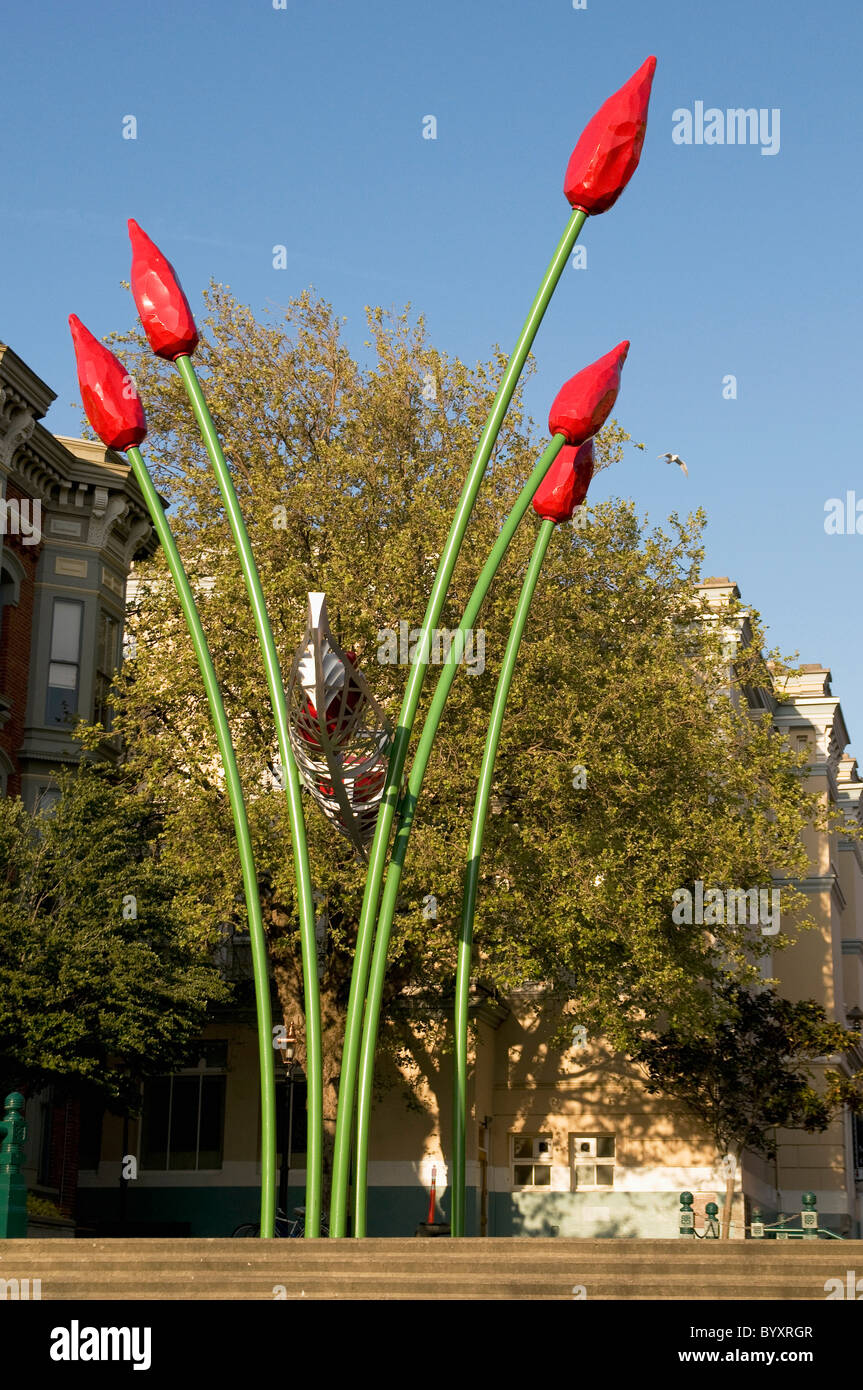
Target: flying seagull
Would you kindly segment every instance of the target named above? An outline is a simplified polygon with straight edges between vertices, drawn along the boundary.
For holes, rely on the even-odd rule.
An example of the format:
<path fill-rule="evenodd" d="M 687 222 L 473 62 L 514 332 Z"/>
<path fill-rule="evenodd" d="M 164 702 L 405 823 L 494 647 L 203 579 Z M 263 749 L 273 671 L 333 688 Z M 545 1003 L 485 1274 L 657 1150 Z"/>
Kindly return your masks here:
<path fill-rule="evenodd" d="M 674 463 L 680 466 L 685 476 L 688 476 L 688 469 L 686 464 L 676 453 L 666 453 L 657 457 L 662 458 L 669 464 Z"/>

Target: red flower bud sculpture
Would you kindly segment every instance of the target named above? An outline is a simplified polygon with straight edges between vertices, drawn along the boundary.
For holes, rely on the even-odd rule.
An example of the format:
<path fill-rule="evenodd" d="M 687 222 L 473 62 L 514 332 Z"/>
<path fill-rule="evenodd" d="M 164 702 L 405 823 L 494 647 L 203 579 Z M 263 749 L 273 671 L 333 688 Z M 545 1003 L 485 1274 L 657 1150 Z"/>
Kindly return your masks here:
<path fill-rule="evenodd" d="M 106 446 L 121 452 L 141 444 L 147 433 L 146 418 L 133 381 L 119 359 L 104 345 L 73 314 L 68 317 L 74 345 L 83 408 L 91 425 Z"/>
<path fill-rule="evenodd" d="M 611 412 L 619 390 L 621 373 L 630 345 L 628 340 L 624 340 L 613 350 L 569 379 L 554 398 L 549 417 L 549 429 L 552 435 L 562 432 L 569 445 L 580 446 L 599 431 Z"/>
<path fill-rule="evenodd" d="M 153 351 L 157 355 L 170 361 L 193 353 L 198 343 L 198 334 L 190 307 L 171 264 L 159 249 L 133 219 L 129 219 L 128 226 L 133 252 L 131 287 L 141 321 Z"/>
<path fill-rule="evenodd" d="M 651 56 L 627 82 L 601 106 L 585 128 L 571 156 L 564 181 L 564 192 L 571 206 L 593 216 L 608 210 L 617 200 L 638 166 L 646 131 L 647 115 L 656 58 Z"/>
<path fill-rule="evenodd" d="M 593 439 L 578 447 L 567 445 L 563 446 L 534 495 L 532 506 L 537 513 L 543 519 L 558 523 L 570 520 L 575 510 L 585 500 L 594 469 L 594 456 Z"/>

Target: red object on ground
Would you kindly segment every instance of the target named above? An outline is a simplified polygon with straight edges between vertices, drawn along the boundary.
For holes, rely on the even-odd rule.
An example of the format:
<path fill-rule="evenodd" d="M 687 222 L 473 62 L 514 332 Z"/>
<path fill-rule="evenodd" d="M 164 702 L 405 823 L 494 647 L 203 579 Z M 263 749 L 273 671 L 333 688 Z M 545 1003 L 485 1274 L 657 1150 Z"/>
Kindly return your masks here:
<path fill-rule="evenodd" d="M 429 1205 L 427 1220 L 427 1225 L 433 1225 L 435 1221 L 436 1187 L 436 1166 L 432 1166 L 432 1176 Z"/>
<path fill-rule="evenodd" d="M 549 417 L 550 434 L 563 433 L 569 445 L 582 445 L 597 432 L 605 422 L 612 409 L 619 390 L 621 371 L 629 350 L 630 342 L 625 340 L 607 354 L 569 379 L 559 391 L 552 405 Z"/>
<path fill-rule="evenodd" d="M 146 418 L 133 381 L 120 360 L 85 327 L 75 314 L 68 316 L 72 334 L 83 407 L 91 425 L 106 446 L 121 451 L 140 444 L 147 435 Z"/>
<path fill-rule="evenodd" d="M 190 307 L 172 265 L 155 244 L 132 218 L 128 220 L 128 228 L 133 250 L 131 285 L 139 315 L 153 352 L 171 362 L 181 355 L 192 355 L 198 343 L 198 333 Z"/>
<path fill-rule="evenodd" d="M 563 445 L 534 496 L 532 505 L 537 514 L 544 519 L 559 523 L 570 520 L 575 510 L 585 500 L 594 469 L 593 439 L 580 446 Z"/>
<path fill-rule="evenodd" d="M 603 104 L 587 124 L 570 158 L 564 182 L 564 192 L 573 209 L 580 209 L 591 215 L 598 215 L 613 206 L 638 167 L 645 136 L 649 101 L 657 59 L 651 55 L 626 83 Z"/>

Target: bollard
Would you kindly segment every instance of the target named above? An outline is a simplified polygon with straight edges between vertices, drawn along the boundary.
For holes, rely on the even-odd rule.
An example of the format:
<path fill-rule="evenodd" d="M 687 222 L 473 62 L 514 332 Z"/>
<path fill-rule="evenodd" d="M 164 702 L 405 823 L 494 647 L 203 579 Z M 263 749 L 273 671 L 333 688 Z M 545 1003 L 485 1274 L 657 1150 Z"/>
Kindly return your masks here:
<path fill-rule="evenodd" d="M 759 1207 L 753 1208 L 750 1226 L 750 1238 L 764 1238 L 764 1228 L 763 1215 Z"/>
<path fill-rule="evenodd" d="M 816 1208 L 816 1194 L 809 1191 L 802 1194 L 801 1224 L 803 1231 L 803 1239 L 818 1240 L 818 1218 Z"/>
<path fill-rule="evenodd" d="M 27 1230 L 27 1194 L 26 1183 L 21 1172 L 23 1156 L 23 1144 L 28 1134 L 24 1118 L 25 1099 L 19 1092 L 13 1092 L 6 1096 L 3 1119 L 0 1123 L 0 1134 L 3 1140 L 0 1150 L 0 1238 L 25 1238 Z"/>
<path fill-rule="evenodd" d="M 686 1191 L 680 1194 L 681 1209 L 679 1219 L 679 1236 L 695 1238 L 694 1221 L 694 1214 L 692 1210 L 693 1196 L 691 1192 Z"/>
<path fill-rule="evenodd" d="M 705 1209 L 706 1215 L 706 1225 L 703 1238 L 714 1238 L 718 1239 L 720 1235 L 720 1228 L 718 1216 L 718 1205 L 714 1202 L 708 1202 Z"/>

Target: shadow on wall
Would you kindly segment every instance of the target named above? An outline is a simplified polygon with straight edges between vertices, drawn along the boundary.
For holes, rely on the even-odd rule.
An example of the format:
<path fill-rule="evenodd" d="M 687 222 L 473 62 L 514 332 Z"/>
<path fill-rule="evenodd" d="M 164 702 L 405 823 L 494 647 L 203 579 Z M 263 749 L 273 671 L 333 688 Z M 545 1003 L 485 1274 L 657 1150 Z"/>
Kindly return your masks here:
<path fill-rule="evenodd" d="M 560 1192 L 542 1193 L 532 1191 L 510 1194 L 495 1194 L 495 1234 L 509 1236 L 592 1238 L 671 1238 L 678 1234 L 679 1201 L 672 1192 L 587 1194 Z"/>

